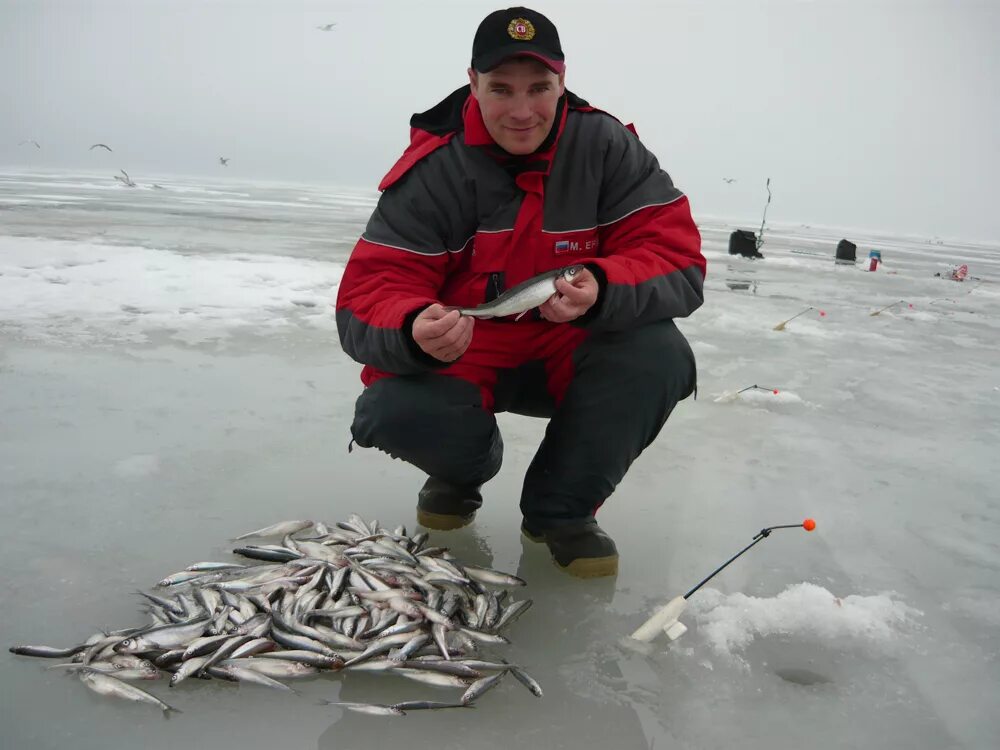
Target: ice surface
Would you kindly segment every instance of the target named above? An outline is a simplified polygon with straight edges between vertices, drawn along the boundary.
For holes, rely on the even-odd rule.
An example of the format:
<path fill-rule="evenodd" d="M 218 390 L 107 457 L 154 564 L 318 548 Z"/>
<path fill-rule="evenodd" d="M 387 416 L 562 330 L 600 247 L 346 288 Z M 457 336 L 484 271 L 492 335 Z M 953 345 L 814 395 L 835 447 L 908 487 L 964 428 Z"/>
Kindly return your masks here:
<path fill-rule="evenodd" d="M 1000 248 L 793 226 L 769 228 L 760 261 L 727 256 L 728 225 L 701 219 L 709 270 L 705 307 L 679 324 L 699 357 L 699 399 L 684 401 L 599 514 L 623 554 L 615 581 L 572 581 L 551 565 L 544 549 L 518 537 L 520 481 L 545 428 L 542 421 L 500 414 L 506 449 L 503 470 L 485 489 L 486 502 L 472 528 L 431 537 L 462 558 L 522 575 L 535 606 L 513 627 L 508 655 L 541 681 L 546 697 L 537 700 L 512 679 L 484 697 L 474 711 L 379 719 L 315 705 L 318 700 L 389 701 L 446 695 L 424 686 L 402 687 L 365 674 L 300 683 L 303 697 L 192 680 L 176 689 L 149 686 L 185 712 L 165 723 L 157 711 L 100 698 L 40 661 L 2 653 L 0 746 L 15 748 L 213 747 L 621 748 L 988 748 L 1000 734 L 996 687 L 1000 682 L 1000 496 L 995 478 L 1000 442 Z M 376 451 L 346 450 L 360 367 L 340 351 L 330 308 L 344 262 L 374 203 L 372 193 L 328 187 L 144 179 L 144 190 L 115 186 L 109 175 L 0 174 L 0 565 L 0 627 L 7 644 L 71 644 L 99 629 L 141 622 L 135 591 L 196 560 L 227 558 L 231 536 L 290 516 L 335 521 L 352 513 L 412 527 L 419 472 Z M 777 530 L 695 594 L 682 618 L 690 631 L 673 644 L 662 638 L 640 653 L 621 643 L 658 605 L 688 589 L 751 541 L 759 528 L 816 517 L 817 531 Z M 859 243 L 856 266 L 834 264 L 834 246 L 843 235 Z M 971 278 L 960 284 L 933 275 L 965 262 Z M 881 249 L 885 265 L 865 272 L 868 249 Z M 775 332 L 774 326 L 810 306 L 815 308 Z"/>
<path fill-rule="evenodd" d="M 233 330 L 252 328 L 258 331 L 276 331 L 293 324 L 331 330 L 331 308 L 343 266 L 339 263 L 256 254 L 199 255 L 130 246 L 114 246 L 91 243 L 0 237 L 0 317 L 11 331 L 26 338 L 44 340 L 146 341 L 148 331 L 172 331 L 174 336 L 227 337 Z"/>

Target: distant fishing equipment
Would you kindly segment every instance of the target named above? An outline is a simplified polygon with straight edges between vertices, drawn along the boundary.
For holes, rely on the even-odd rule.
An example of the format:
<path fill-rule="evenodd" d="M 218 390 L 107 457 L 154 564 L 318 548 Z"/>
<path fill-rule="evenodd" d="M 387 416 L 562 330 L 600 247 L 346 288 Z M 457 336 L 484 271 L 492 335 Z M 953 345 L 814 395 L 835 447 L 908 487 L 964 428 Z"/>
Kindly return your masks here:
<path fill-rule="evenodd" d="M 876 271 L 878 265 L 882 262 L 882 258 L 880 250 L 871 250 L 869 253 L 869 271 L 872 272 Z"/>
<path fill-rule="evenodd" d="M 768 198 L 764 208 L 761 225 L 755 247 L 756 257 L 764 257 L 758 252 L 763 243 L 763 239 L 767 210 L 772 198 L 772 194 L 770 188 L 770 177 L 768 177 L 766 183 Z"/>
<path fill-rule="evenodd" d="M 739 255 L 748 258 L 763 258 L 764 256 L 758 252 L 757 236 L 753 231 L 747 230 L 737 229 L 730 234 L 729 245 L 729 255 Z"/>
<path fill-rule="evenodd" d="M 857 245 L 846 239 L 841 239 L 838 243 L 836 250 L 835 262 L 843 264 L 856 264 L 856 255 Z"/>
<path fill-rule="evenodd" d="M 905 303 L 905 300 L 898 300 L 898 301 L 884 307 L 874 312 L 870 313 L 870 316 L 878 316 L 879 314 L 899 305 Z M 912 309 L 912 304 L 910 306 Z"/>
<path fill-rule="evenodd" d="M 804 314 L 809 311 L 815 309 L 815 308 L 811 306 L 788 319 L 776 325 L 773 330 L 779 331 L 783 331 L 788 323 Z"/>
<path fill-rule="evenodd" d="M 687 600 L 698 590 L 735 560 L 759 542 L 770 535 L 773 530 L 785 528 L 801 528 L 812 532 L 816 527 L 816 522 L 809 517 L 799 524 L 778 525 L 764 528 L 754 536 L 753 541 L 743 549 L 724 563 L 685 594 L 674 598 L 658 610 L 645 622 L 630 635 L 632 639 L 642 642 L 650 642 L 662 631 L 671 641 L 676 640 L 687 631 L 687 627 L 678 619 L 686 607 Z"/>
<path fill-rule="evenodd" d="M 768 391 L 775 395 L 779 394 L 779 390 L 775 388 L 762 387 L 756 384 L 755 384 L 737 391 L 737 395 L 746 391 L 755 389 L 757 390 Z"/>

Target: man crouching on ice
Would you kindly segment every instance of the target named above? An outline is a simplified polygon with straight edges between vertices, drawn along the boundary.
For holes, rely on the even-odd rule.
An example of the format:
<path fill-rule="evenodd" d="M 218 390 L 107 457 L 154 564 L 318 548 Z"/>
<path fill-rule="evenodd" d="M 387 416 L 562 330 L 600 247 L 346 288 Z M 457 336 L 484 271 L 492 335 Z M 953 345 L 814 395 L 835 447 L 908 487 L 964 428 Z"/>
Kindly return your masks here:
<path fill-rule="evenodd" d="M 376 447 L 430 475 L 418 495 L 417 522 L 434 530 L 456 529 L 470 523 L 483 500 L 479 490 L 501 467 L 503 445 L 494 414 L 504 411 L 549 418 L 546 433 L 525 475 L 520 502 L 525 537 L 547 544 L 558 566 L 580 577 L 615 575 L 619 564 L 616 544 L 597 524 L 594 515 L 644 449 L 655 439 L 677 402 L 692 394 L 696 380 L 694 356 L 672 319 L 687 316 L 702 304 L 705 261 L 687 200 L 631 129 L 564 88 L 564 57 L 555 26 L 539 12 L 517 7 L 493 12 L 481 22 L 474 39 L 469 82 L 428 111 L 412 116 L 410 145 L 379 186 L 382 196 L 348 263 L 339 289 L 336 316 L 341 343 L 350 356 L 365 366 L 351 434 L 360 447 Z M 554 296 L 524 317 L 475 320 L 447 307 L 476 307 L 537 274 L 573 264 L 586 266 L 569 281 L 558 279 Z"/>

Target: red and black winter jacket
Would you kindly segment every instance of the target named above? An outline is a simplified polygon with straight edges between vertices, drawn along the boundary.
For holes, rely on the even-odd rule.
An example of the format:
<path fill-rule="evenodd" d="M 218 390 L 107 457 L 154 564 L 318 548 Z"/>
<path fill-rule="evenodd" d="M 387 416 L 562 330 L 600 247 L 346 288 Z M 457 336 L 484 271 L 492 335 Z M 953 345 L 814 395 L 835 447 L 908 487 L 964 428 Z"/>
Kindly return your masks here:
<path fill-rule="evenodd" d="M 701 305 L 706 264 L 688 201 L 631 129 L 567 91 L 561 100 L 550 137 L 534 154 L 517 158 L 506 155 L 488 135 L 478 105 L 465 85 L 432 109 L 411 119 L 411 144 L 380 184 L 381 197 L 345 268 L 336 302 L 336 319 L 343 350 L 366 367 L 361 377 L 366 384 L 386 374 L 416 374 L 444 365 L 424 354 L 411 340 L 412 318 L 431 303 L 471 307 L 497 297 L 503 290 L 546 270 L 583 262 L 593 269 L 602 286 L 598 302 L 578 324 L 594 331 L 621 330 L 659 320 L 687 316 Z M 544 322 L 524 322 L 526 336 L 534 326 L 558 325 Z M 474 336 L 488 335 L 489 326 L 477 326 Z"/>

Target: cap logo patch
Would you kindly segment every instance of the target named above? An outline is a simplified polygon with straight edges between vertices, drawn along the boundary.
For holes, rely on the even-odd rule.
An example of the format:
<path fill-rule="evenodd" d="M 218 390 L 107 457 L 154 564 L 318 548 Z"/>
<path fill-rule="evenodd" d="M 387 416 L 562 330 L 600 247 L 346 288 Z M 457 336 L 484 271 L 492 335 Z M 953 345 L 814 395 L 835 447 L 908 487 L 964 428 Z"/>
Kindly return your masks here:
<path fill-rule="evenodd" d="M 507 28 L 507 32 L 511 38 L 521 41 L 528 41 L 534 38 L 536 32 L 532 23 L 528 20 L 524 18 L 513 18 L 510 22 Z"/>

